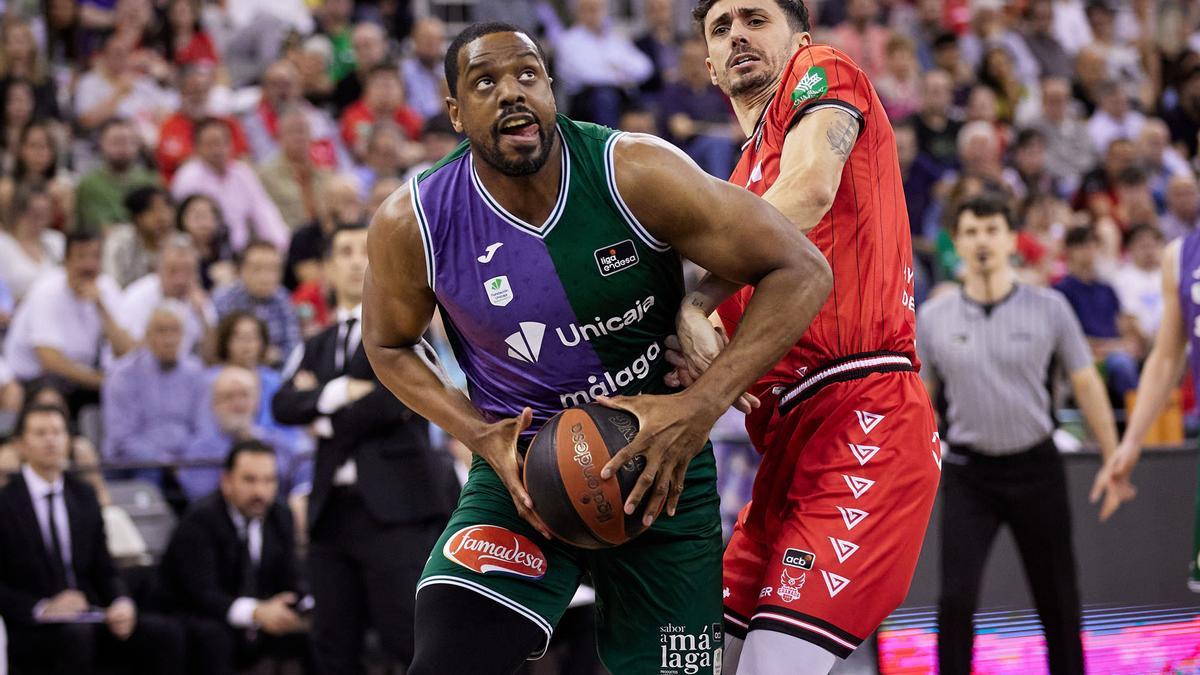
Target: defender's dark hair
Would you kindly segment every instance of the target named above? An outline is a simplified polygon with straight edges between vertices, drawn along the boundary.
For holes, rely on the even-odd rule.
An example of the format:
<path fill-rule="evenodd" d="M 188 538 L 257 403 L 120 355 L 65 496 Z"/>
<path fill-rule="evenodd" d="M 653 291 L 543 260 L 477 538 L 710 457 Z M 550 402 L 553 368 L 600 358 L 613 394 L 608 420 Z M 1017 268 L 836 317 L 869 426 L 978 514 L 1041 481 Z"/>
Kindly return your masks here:
<path fill-rule="evenodd" d="M 227 473 L 231 472 L 236 464 L 237 459 L 240 455 L 249 453 L 264 454 L 270 455 L 274 457 L 276 453 L 273 447 L 257 439 L 248 439 L 233 444 L 224 461 L 224 471 Z"/>
<path fill-rule="evenodd" d="M 156 186 L 145 186 L 134 189 L 126 196 L 123 203 L 131 218 L 136 218 L 150 210 L 154 202 L 155 197 L 163 197 L 170 205 L 171 201 L 170 193 L 163 188 Z"/>
<path fill-rule="evenodd" d="M 457 97 L 457 87 L 459 76 L 458 60 L 461 50 L 467 45 L 484 36 L 497 33 L 510 32 L 522 34 L 532 41 L 539 59 L 545 69 L 547 62 L 545 52 L 539 42 L 522 29 L 512 24 L 501 22 L 485 22 L 470 25 L 456 36 L 447 49 L 444 59 L 444 70 L 449 92 L 452 97 Z"/>
<path fill-rule="evenodd" d="M 794 32 L 807 32 L 811 30 L 808 10 L 802 0 L 774 0 L 786 16 Z M 701 35 L 704 35 L 705 21 L 709 12 L 717 0 L 700 0 L 692 12 L 693 19 Z"/>
<path fill-rule="evenodd" d="M 955 211 L 955 217 L 951 224 L 951 234 L 957 234 L 958 226 L 963 214 L 969 213 L 979 218 L 986 218 L 998 215 L 1002 216 L 1009 230 L 1015 230 L 1013 216 L 1010 210 L 1008 201 L 1003 195 L 990 191 L 986 191 L 961 203 Z"/>
<path fill-rule="evenodd" d="M 102 235 L 99 231 L 81 230 L 77 229 L 69 233 L 66 238 L 64 254 L 64 258 L 70 257 L 72 250 L 78 246 L 94 242 L 102 242 Z"/>
<path fill-rule="evenodd" d="M 323 259 L 329 259 L 333 256 L 335 242 L 339 233 L 350 232 L 365 231 L 367 228 L 366 223 L 360 222 L 355 223 L 346 223 L 337 225 L 325 242 L 323 253 Z"/>

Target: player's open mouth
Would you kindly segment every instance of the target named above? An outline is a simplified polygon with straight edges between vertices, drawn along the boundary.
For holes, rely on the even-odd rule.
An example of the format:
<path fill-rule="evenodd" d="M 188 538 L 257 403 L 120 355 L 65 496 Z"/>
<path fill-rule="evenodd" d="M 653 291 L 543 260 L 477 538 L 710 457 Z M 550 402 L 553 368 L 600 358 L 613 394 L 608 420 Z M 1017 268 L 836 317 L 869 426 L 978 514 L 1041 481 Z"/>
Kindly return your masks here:
<path fill-rule="evenodd" d="M 755 63 L 761 61 L 758 57 L 750 53 L 743 53 L 737 55 L 730 59 L 729 69 L 740 71 L 747 70 Z"/>
<path fill-rule="evenodd" d="M 498 125 L 500 134 L 521 139 L 537 139 L 540 128 L 535 117 L 529 114 L 517 114 L 502 119 Z"/>

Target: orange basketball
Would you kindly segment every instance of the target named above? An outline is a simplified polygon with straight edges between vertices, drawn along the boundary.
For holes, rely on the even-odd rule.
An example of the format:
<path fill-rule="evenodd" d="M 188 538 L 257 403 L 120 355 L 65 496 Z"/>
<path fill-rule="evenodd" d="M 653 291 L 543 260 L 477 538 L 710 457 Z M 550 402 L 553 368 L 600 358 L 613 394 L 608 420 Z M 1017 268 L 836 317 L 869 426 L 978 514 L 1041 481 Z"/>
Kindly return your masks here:
<path fill-rule="evenodd" d="M 627 516 L 623 510 L 624 504 L 644 466 L 644 459 L 640 457 L 625 463 L 612 478 L 605 480 L 600 477 L 601 470 L 610 458 L 632 441 L 639 429 L 636 417 L 626 412 L 604 407 L 597 403 L 565 410 L 549 420 L 532 440 L 525 457 L 524 484 L 533 501 L 536 511 L 556 537 L 575 546 L 593 549 L 610 547 L 625 543 L 642 532 L 645 501 L 635 513 Z"/>

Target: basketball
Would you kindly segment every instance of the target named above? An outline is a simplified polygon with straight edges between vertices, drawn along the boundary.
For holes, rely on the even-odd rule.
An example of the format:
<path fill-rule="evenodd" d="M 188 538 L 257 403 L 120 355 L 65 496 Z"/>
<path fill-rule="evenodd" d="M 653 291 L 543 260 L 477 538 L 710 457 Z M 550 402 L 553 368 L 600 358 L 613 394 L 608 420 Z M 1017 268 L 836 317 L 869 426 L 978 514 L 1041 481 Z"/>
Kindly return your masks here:
<path fill-rule="evenodd" d="M 633 515 L 624 515 L 623 506 L 645 465 L 641 456 L 625 463 L 611 479 L 601 479 L 601 470 L 610 458 L 632 441 L 638 430 L 637 418 L 632 414 L 593 403 L 568 409 L 556 415 L 538 432 L 525 454 L 524 483 L 538 513 L 555 537 L 574 546 L 592 549 L 612 547 L 627 542 L 645 529 L 642 522 L 647 498 Z"/>

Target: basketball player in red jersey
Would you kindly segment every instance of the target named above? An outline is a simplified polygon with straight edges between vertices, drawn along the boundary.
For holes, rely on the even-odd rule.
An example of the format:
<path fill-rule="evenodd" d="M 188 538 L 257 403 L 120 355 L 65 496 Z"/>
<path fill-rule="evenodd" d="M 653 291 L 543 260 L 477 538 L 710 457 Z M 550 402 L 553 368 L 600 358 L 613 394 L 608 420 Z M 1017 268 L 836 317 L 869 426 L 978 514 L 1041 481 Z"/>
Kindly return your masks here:
<path fill-rule="evenodd" d="M 763 456 L 750 503 L 742 512 L 724 557 L 726 670 L 742 675 L 827 673 L 837 657 L 846 658 L 904 599 L 915 567 L 940 476 L 940 449 L 932 409 L 917 372 L 911 241 L 893 131 L 876 92 L 864 73 L 837 48 L 810 43 L 807 10 L 801 0 L 701 0 L 694 13 L 707 42 L 712 80 L 730 97 L 741 126 L 749 137 L 731 181 L 767 199 L 812 239 L 834 270 L 834 290 L 800 341 L 750 392 L 762 402 L 746 419 L 750 437 Z M 678 321 L 683 364 L 677 376 L 686 381 L 703 370 L 719 347 L 707 316 L 718 306 L 726 330 L 734 333 L 752 291 L 710 276 L 686 300 Z"/>

